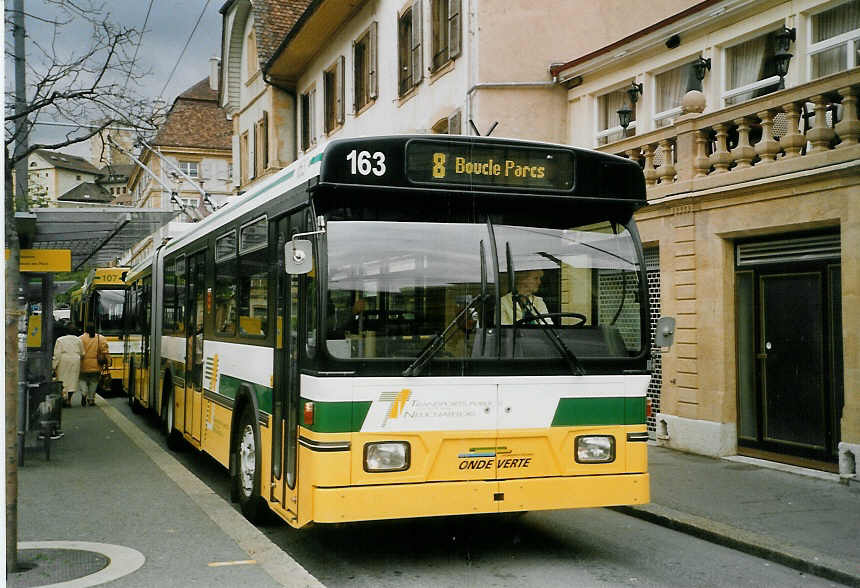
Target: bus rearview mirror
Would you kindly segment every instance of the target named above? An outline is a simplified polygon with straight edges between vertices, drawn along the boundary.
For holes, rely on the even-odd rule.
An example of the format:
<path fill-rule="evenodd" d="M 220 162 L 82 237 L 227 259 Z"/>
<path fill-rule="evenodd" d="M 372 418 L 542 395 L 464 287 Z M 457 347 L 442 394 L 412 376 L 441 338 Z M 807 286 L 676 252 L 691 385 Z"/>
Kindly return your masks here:
<path fill-rule="evenodd" d="M 672 346 L 674 340 L 675 326 L 675 318 L 670 316 L 662 316 L 658 321 L 655 330 L 655 341 L 654 346 L 659 349 L 668 348 Z"/>
<path fill-rule="evenodd" d="M 291 274 L 307 274 L 313 269 L 312 254 L 312 245 L 309 240 L 295 239 L 286 243 L 284 248 L 285 268 L 286 273 Z"/>

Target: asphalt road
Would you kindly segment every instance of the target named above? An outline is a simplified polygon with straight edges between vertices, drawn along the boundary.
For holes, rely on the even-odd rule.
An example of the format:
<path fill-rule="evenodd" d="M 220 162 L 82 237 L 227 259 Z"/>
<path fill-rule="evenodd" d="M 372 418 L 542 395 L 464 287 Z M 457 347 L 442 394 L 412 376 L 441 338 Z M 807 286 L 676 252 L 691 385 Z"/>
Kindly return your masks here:
<path fill-rule="evenodd" d="M 338 525 L 317 525 L 298 530 L 276 520 L 259 528 L 263 533 L 326 586 L 434 586 L 542 586 L 724 586 L 789 587 L 836 586 L 831 582 L 603 508 L 529 513 L 519 517 L 477 516 L 369 522 Z M 173 455 L 224 500 L 229 500 L 229 481 L 226 471 L 211 459 L 189 448 Z M 108 401 L 166 449 L 164 438 L 146 417 L 132 414 L 123 398 L 113 398 Z"/>

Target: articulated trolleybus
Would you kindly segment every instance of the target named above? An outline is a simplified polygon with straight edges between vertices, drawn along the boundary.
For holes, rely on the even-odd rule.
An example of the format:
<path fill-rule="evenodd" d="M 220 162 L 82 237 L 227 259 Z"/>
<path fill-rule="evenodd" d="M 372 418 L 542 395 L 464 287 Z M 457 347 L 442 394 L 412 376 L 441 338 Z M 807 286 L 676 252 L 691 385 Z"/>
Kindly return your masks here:
<path fill-rule="evenodd" d="M 233 496 L 251 521 L 270 508 L 293 526 L 361 520 L 639 504 L 649 501 L 646 416 L 648 309 L 642 249 L 632 213 L 645 204 L 644 178 L 637 164 L 614 156 L 562 146 L 491 138 L 447 136 L 389 136 L 332 141 L 314 156 L 297 161 L 163 247 L 129 273 L 128 330 L 139 339 L 141 353 L 128 354 L 130 403 L 160 415 L 169 445 L 188 444 L 211 455 L 231 472 Z"/>

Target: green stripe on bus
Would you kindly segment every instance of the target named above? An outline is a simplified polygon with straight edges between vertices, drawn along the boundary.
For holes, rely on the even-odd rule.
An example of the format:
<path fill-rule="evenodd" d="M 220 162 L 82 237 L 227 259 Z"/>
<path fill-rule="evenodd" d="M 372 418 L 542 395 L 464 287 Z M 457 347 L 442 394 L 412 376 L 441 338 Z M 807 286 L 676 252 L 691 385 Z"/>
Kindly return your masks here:
<path fill-rule="evenodd" d="M 320 153 L 311 158 L 309 164 L 313 164 L 322 160 L 324 154 Z"/>
<path fill-rule="evenodd" d="M 560 398 L 553 421 L 551 426 L 615 425 L 645 424 L 645 397 L 612 397 L 610 398 Z"/>
<path fill-rule="evenodd" d="M 341 402 L 324 402 L 314 401 L 314 424 L 304 426 L 314 432 L 325 433 L 336 433 L 355 432 L 360 431 L 372 403 L 371 401 Z M 301 407 L 309 400 L 301 398 Z"/>
<path fill-rule="evenodd" d="M 239 388 L 244 384 L 248 386 L 253 390 L 256 397 L 259 410 L 272 415 L 273 397 L 273 392 L 271 388 L 223 374 L 219 374 L 219 394 L 235 400 L 238 393 Z"/>

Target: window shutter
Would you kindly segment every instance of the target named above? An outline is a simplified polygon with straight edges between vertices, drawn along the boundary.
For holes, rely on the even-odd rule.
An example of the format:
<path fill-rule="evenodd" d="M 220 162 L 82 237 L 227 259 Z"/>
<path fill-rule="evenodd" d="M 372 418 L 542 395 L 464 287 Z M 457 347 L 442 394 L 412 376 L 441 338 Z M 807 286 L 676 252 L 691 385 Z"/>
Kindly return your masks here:
<path fill-rule="evenodd" d="M 343 55 L 338 58 L 335 76 L 337 88 L 335 90 L 337 99 L 336 110 L 336 120 L 338 124 L 344 124 L 345 83 L 345 59 Z"/>
<path fill-rule="evenodd" d="M 231 139 L 232 145 L 231 144 L 232 152 L 232 182 L 234 186 L 240 186 L 240 141 L 238 135 L 233 135 Z"/>
<path fill-rule="evenodd" d="M 412 29 L 411 52 L 411 61 L 413 85 L 417 85 L 423 78 L 422 39 L 422 25 L 423 19 L 422 2 L 419 0 L 413 3 L 412 10 Z"/>
<path fill-rule="evenodd" d="M 368 42 L 369 46 L 368 81 L 368 98 L 375 99 L 378 94 L 377 59 L 377 42 L 378 22 L 374 21 L 371 25 L 370 29 Z"/>
<path fill-rule="evenodd" d="M 449 53 L 448 57 L 452 59 L 459 55 L 461 51 L 461 27 L 460 0 L 448 0 L 448 37 Z"/>
<path fill-rule="evenodd" d="M 262 116 L 261 128 L 262 136 L 261 142 L 262 152 L 260 155 L 262 159 L 262 167 L 264 171 L 269 165 L 269 152 L 268 129 L 268 115 L 267 111 L 263 111 Z"/>
<path fill-rule="evenodd" d="M 448 119 L 448 135 L 458 135 L 462 134 L 461 127 L 461 112 L 458 108 Z"/>
<path fill-rule="evenodd" d="M 251 125 L 250 131 L 250 135 L 248 143 L 248 172 L 247 176 L 249 180 L 253 179 L 255 176 L 255 157 L 256 135 L 256 125 Z"/>
<path fill-rule="evenodd" d="M 309 128 L 310 144 L 311 146 L 315 145 L 317 141 L 315 127 L 315 112 L 316 90 L 314 87 L 309 94 L 309 106 L 308 110 Z"/>

